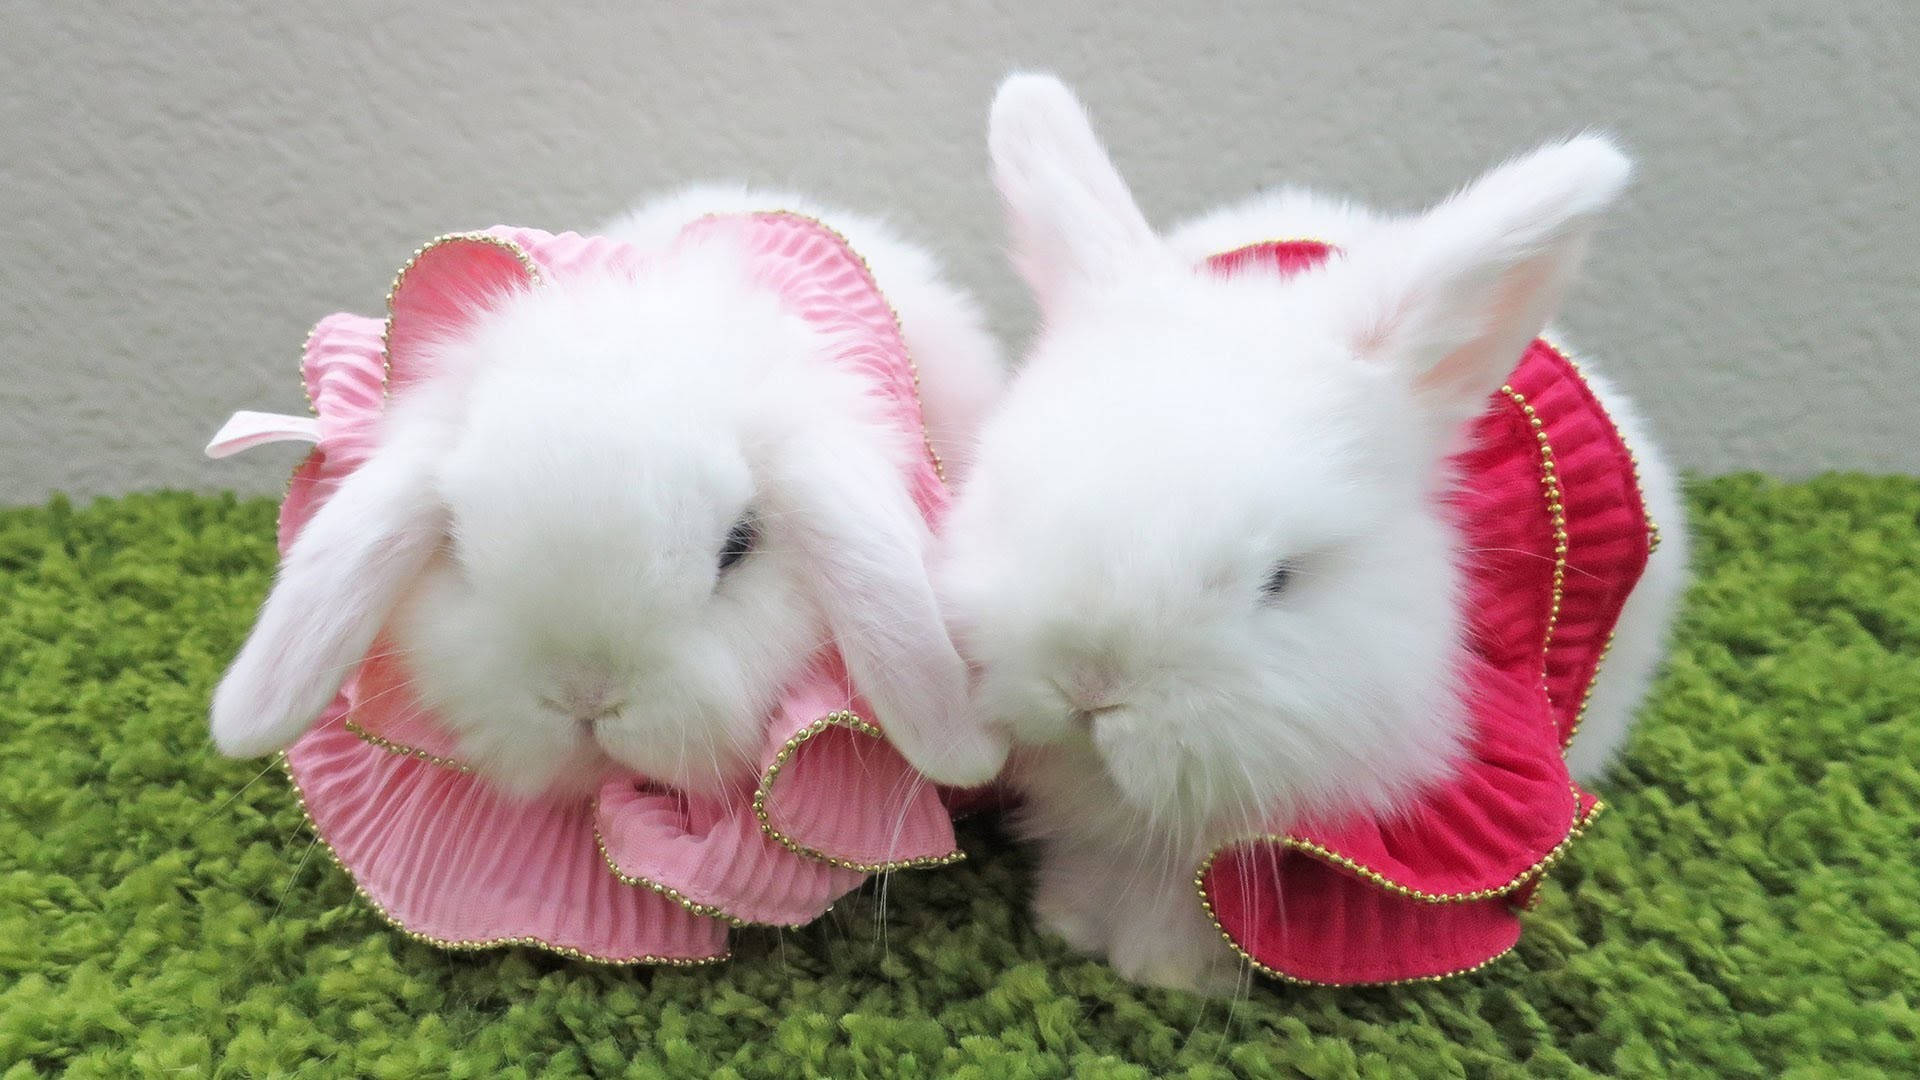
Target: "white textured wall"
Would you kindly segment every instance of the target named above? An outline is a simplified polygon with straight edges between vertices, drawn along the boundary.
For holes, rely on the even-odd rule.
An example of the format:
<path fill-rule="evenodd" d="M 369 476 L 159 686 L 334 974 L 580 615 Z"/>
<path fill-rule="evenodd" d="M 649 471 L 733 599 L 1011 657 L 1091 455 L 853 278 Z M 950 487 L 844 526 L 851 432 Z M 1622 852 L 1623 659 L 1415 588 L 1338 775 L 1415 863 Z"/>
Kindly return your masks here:
<path fill-rule="evenodd" d="M 234 407 L 300 409 L 296 348 L 313 319 L 337 308 L 376 311 L 391 273 L 414 245 L 436 232 L 504 221 L 559 229 L 593 224 L 642 192 L 691 178 L 732 174 L 800 186 L 844 203 L 887 210 L 949 251 L 957 276 L 984 292 L 1009 333 L 1024 331 L 1029 313 L 997 253 L 1000 222 L 983 169 L 983 111 L 998 76 L 1014 66 L 1054 68 L 1082 90 L 1149 212 L 1165 223 L 1266 182 L 1293 178 L 1403 206 L 1435 197 L 1506 153 L 1589 124 L 1618 130 L 1644 165 L 1631 202 L 1605 237 L 1565 325 L 1641 395 L 1685 464 L 1697 468 L 1920 470 L 1920 214 L 1920 6 L 1909 0 L 1865 2 L 1536 4 L 1271 2 L 1231 6 L 1037 2 L 849 5 L 469 2 L 403 12 L 395 5 L 216 1 L 168 4 L 0 1 L 0 504 L 168 485 L 278 491 L 290 453 L 206 463 L 197 448 Z"/>

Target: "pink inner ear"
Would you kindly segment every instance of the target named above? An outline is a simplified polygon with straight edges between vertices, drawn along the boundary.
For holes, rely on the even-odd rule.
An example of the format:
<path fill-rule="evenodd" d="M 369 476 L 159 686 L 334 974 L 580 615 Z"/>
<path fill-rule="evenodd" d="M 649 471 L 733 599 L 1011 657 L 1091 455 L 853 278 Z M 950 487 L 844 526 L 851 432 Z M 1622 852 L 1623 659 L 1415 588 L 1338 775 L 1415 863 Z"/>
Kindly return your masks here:
<path fill-rule="evenodd" d="M 508 296 L 540 282 L 531 256 L 514 241 L 485 234 L 464 234 L 430 242 L 399 275 L 393 287 L 387 328 L 388 390 L 397 391 L 429 374 L 432 345 L 459 334 Z"/>

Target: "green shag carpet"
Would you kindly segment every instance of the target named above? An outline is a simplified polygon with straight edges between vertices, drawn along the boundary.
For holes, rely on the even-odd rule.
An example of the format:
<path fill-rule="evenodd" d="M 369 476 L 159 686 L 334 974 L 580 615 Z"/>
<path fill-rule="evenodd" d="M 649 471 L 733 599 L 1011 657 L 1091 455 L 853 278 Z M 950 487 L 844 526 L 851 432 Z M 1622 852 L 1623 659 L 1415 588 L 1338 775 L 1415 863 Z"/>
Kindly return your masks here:
<path fill-rule="evenodd" d="M 280 774 L 214 756 L 203 731 L 208 692 L 245 631 L 270 577 L 273 503 L 167 494 L 0 513 L 0 1078 L 131 1075 L 1064 1077 L 1397 1076 L 1869 1076 L 1920 1072 L 1920 479 L 1834 477 L 1790 485 L 1742 475 L 1698 483 L 1693 494 L 1700 569 L 1674 658 L 1625 760 L 1602 790 L 1613 806 L 1552 879 L 1515 955 L 1474 976 L 1415 989 L 1330 991 L 1260 984 L 1234 1004 L 1134 988 L 1036 933 L 1021 904 L 1031 869 L 989 820 L 963 827 L 970 862 L 947 870 L 903 873 L 842 903 L 826 921 L 802 932 L 742 931 L 732 963 L 693 970 L 608 970 L 518 949 L 456 956 L 410 942 L 380 923 L 311 840 Z"/>

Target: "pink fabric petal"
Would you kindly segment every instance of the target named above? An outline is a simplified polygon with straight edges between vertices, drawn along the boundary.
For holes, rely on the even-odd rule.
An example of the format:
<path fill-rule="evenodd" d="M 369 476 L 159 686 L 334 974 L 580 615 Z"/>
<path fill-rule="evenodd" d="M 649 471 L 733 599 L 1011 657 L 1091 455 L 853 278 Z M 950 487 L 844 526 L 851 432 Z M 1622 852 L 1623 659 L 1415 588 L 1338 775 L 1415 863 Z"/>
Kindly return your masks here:
<path fill-rule="evenodd" d="M 1535 872 L 1569 837 L 1576 820 L 1577 797 L 1556 742 L 1537 728 L 1545 711 L 1536 677 L 1519 677 L 1477 664 L 1475 726 L 1468 756 L 1455 779 L 1433 791 L 1399 817 L 1384 821 L 1368 817 L 1339 822 L 1299 824 L 1285 831 L 1301 848 L 1362 870 L 1388 887 L 1430 898 L 1456 898 L 1509 891 Z"/>
<path fill-rule="evenodd" d="M 1507 952 L 1518 940 L 1522 924 L 1505 898 L 1443 904 L 1419 902 L 1370 886 L 1329 865 L 1274 844 L 1266 843 L 1231 847 L 1206 867 L 1203 901 L 1236 950 L 1267 974 L 1287 980 L 1333 985 L 1363 985 L 1428 980 L 1472 971 Z"/>
<path fill-rule="evenodd" d="M 591 800 L 514 802 L 472 777 L 372 746 L 342 728 L 337 710 L 287 752 L 288 768 L 317 833 L 383 916 L 412 935 L 446 947 L 477 948 L 510 944 L 531 945 L 572 956 L 618 963 L 691 963 L 722 959 L 726 954 L 726 924 L 694 914 L 656 892 L 623 884 L 610 874 L 595 848 Z"/>
<path fill-rule="evenodd" d="M 719 802 L 651 786 L 627 775 L 610 780 L 600 791 L 596 812 L 599 843 L 610 866 L 626 881 L 655 889 L 701 913 L 740 923 L 797 926 L 813 921 L 867 878 L 863 873 L 799 857 L 767 836 L 753 812 L 750 794 Z"/>
<path fill-rule="evenodd" d="M 1563 745 L 1571 738 L 1587 693 L 1604 655 L 1617 618 L 1658 540 L 1649 522 L 1632 452 L 1572 360 L 1545 341 L 1536 341 L 1509 381 L 1535 411 L 1548 435 L 1563 500 L 1568 546 L 1562 601 L 1547 660 L 1548 688 Z"/>
<path fill-rule="evenodd" d="M 336 313 L 323 318 L 310 332 L 304 346 L 301 367 L 304 388 L 318 423 L 319 439 L 315 448 L 296 469 L 280 512 L 276 536 L 283 555 L 298 532 L 340 482 L 363 462 L 374 444 L 376 421 L 384 405 L 385 368 L 382 347 L 383 321 L 349 313 Z"/>
<path fill-rule="evenodd" d="M 926 447 L 926 453 L 911 466 L 909 478 L 916 501 L 931 524 L 937 526 L 949 500 L 934 454 L 927 444 L 917 389 L 917 375 L 900 330 L 897 316 L 876 284 L 867 265 L 837 232 L 805 215 L 779 211 L 705 218 L 690 225 L 683 235 L 691 239 L 715 234 L 733 235 L 752 256 L 751 265 L 758 280 L 780 294 L 804 318 L 842 343 L 835 364 L 866 376 L 876 386 L 901 432 Z"/>
<path fill-rule="evenodd" d="M 869 872 L 951 863 L 963 857 L 956 847 L 950 817 L 935 786 L 911 767 L 864 718 L 867 708 L 851 692 L 838 655 L 829 651 L 787 692 L 769 728 L 755 807 L 769 836 L 802 855 Z"/>
<path fill-rule="evenodd" d="M 395 752 L 409 754 L 427 762 L 465 772 L 472 771 L 462 760 L 457 738 L 414 695 L 408 675 L 388 642 L 379 639 L 341 691 L 347 708 L 342 722 L 350 732 L 373 744 Z"/>
<path fill-rule="evenodd" d="M 396 277 L 389 296 L 389 317 L 385 330 L 389 390 L 398 391 L 433 374 L 435 345 L 462 332 L 480 315 L 513 294 L 533 287 L 542 281 L 540 269 L 526 249 L 495 231 L 442 236 L 422 247 Z"/>

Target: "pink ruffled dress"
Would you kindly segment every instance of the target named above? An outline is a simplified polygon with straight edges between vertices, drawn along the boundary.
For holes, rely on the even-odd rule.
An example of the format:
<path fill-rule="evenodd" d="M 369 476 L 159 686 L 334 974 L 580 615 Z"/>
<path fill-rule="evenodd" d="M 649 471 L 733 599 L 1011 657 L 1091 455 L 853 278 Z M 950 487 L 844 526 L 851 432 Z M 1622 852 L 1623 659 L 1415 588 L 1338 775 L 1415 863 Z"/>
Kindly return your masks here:
<path fill-rule="evenodd" d="M 718 800 L 691 795 L 629 773 L 610 778 L 595 796 L 517 801 L 496 793 L 460 762 L 456 741 L 412 700 L 405 675 L 376 644 L 316 723 L 285 755 L 286 768 L 315 831 L 376 911 L 408 936 L 454 950 L 526 944 L 577 958 L 617 963 L 698 964 L 726 958 L 729 927 L 752 924 L 792 926 L 810 922 L 873 873 L 961 859 L 943 797 L 889 746 L 831 648 L 815 659 L 768 717 L 757 780 Z M 309 440 L 315 446 L 294 473 L 280 516 L 278 542 L 283 553 L 340 481 L 367 460 L 388 394 L 421 376 L 421 346 L 472 315 L 476 299 L 584 274 L 619 273 L 650 256 L 604 238 L 500 227 L 439 238 L 420 249 L 395 279 L 386 320 L 342 313 L 323 318 L 306 340 L 301 370 L 313 418 L 238 413 L 207 449 L 217 457 L 270 441 Z M 893 405 L 892 420 L 924 443 L 915 376 L 895 315 L 860 257 L 831 228 L 799 214 L 769 212 L 702 218 L 682 235 L 740 244 L 760 282 L 844 344 L 834 361 L 864 374 Z M 930 450 L 901 477 L 932 525 L 947 505 L 938 462 Z"/>
<path fill-rule="evenodd" d="M 1472 739 L 1461 774 L 1391 822 L 1357 819 L 1276 823 L 1271 832 L 1218 848 L 1195 875 L 1201 902 L 1232 948 L 1266 974 L 1289 981 L 1341 985 L 1426 981 L 1476 970 L 1516 945 L 1524 910 L 1546 872 L 1601 809 L 1599 801 L 1572 780 L 1563 760 L 1621 609 L 1659 538 L 1640 493 L 1635 458 L 1571 359 L 1542 339 L 1534 341 L 1478 420 L 1470 447 L 1456 462 L 1463 481 L 1452 509 L 1475 556 L 1470 566 Z M 1216 256 L 1208 264 L 1222 275 L 1264 265 L 1287 274 L 1320 263 L 1333 249 L 1316 241 L 1261 243 Z"/>

